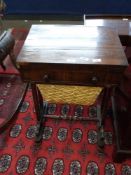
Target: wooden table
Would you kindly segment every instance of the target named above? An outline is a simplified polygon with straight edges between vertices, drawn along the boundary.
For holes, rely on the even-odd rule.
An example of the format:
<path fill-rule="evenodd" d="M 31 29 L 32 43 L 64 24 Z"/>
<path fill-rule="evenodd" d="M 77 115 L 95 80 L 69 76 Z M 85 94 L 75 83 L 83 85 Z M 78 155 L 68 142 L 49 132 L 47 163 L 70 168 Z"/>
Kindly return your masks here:
<path fill-rule="evenodd" d="M 127 60 L 118 36 L 116 31 L 103 27 L 89 27 L 82 25 L 33 25 L 31 28 L 23 47 L 18 57 L 17 62 L 23 80 L 31 82 L 33 91 L 33 93 L 38 120 L 41 120 L 41 108 L 43 104 L 40 94 L 38 90 L 35 85 L 37 83 L 60 84 L 79 85 L 100 86 L 104 87 L 110 85 L 119 84 L 121 80 L 124 71 L 128 64 Z M 101 108 L 105 111 L 106 106 Z M 103 115 L 107 115 L 103 112 L 102 110 Z"/>
<path fill-rule="evenodd" d="M 125 54 L 123 50 L 118 36 L 116 32 L 110 29 L 101 27 L 89 27 L 81 25 L 33 25 L 31 28 L 23 47 L 18 57 L 17 62 L 20 68 L 21 74 L 24 80 L 29 81 L 56 84 L 73 84 L 103 86 L 109 84 L 117 84 L 120 82 L 123 72 L 128 64 Z"/>

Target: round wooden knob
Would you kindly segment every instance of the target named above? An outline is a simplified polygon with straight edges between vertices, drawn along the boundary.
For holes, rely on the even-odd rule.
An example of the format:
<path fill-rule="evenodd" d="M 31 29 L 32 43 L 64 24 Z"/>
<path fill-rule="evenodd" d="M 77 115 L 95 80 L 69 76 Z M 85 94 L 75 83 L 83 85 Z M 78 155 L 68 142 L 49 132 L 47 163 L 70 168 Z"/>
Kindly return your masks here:
<path fill-rule="evenodd" d="M 43 78 L 44 82 L 48 82 L 49 80 L 48 74 L 45 74 Z"/>
<path fill-rule="evenodd" d="M 94 75 L 91 79 L 92 83 L 95 84 L 98 82 L 98 78 L 95 76 Z"/>

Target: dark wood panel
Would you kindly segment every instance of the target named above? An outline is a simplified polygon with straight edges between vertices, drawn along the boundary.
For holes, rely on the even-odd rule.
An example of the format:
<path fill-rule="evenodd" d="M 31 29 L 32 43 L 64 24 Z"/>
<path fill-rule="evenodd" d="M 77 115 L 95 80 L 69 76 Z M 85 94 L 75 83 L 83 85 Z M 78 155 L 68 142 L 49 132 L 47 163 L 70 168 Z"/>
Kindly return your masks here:
<path fill-rule="evenodd" d="M 45 66 L 40 65 L 42 64 L 31 64 L 33 65 L 21 67 L 21 73 L 24 80 L 29 81 L 35 81 L 41 83 L 60 84 L 77 84 L 84 85 L 99 86 L 103 86 L 109 84 L 119 84 L 121 80 L 123 72 L 125 68 L 126 67 L 121 67 L 103 66 L 99 66 L 99 67 L 96 65 L 92 66 L 80 65 L 59 65 L 55 64 L 55 66 L 48 64 Z"/>

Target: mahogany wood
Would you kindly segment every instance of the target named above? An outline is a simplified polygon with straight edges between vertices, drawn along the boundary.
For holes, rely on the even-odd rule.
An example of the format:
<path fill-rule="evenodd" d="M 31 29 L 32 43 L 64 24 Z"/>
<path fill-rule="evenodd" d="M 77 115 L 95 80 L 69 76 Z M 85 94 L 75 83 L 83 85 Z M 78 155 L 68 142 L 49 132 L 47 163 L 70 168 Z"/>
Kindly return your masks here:
<path fill-rule="evenodd" d="M 79 25 L 33 25 L 30 30 L 29 34 L 19 55 L 17 60 L 23 79 L 29 81 L 35 81 L 43 83 L 66 84 L 84 84 L 89 85 L 104 86 L 108 84 L 118 84 L 122 76 L 124 70 L 128 64 L 125 54 L 123 50 L 118 36 L 116 32 L 110 29 L 101 27 L 90 27 Z"/>
<path fill-rule="evenodd" d="M 100 26 L 111 28 L 117 32 L 120 38 L 122 45 L 127 46 L 131 46 L 131 20 L 125 19 L 90 19 L 85 17 L 84 20 L 84 24 L 87 26 L 93 27 Z"/>

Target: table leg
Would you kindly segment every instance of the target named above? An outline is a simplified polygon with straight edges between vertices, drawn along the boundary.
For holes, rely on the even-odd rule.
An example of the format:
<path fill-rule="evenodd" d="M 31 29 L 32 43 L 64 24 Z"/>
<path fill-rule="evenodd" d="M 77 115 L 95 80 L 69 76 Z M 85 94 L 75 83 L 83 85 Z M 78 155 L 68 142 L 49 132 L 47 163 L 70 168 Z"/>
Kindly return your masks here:
<path fill-rule="evenodd" d="M 100 102 L 97 106 L 97 115 L 99 119 L 98 134 L 98 144 L 99 148 L 104 148 L 105 143 L 104 142 L 105 138 L 104 129 L 105 117 L 107 116 L 107 112 L 109 101 L 110 92 L 110 88 L 108 87 L 104 87 L 103 91 L 102 92 Z"/>
<path fill-rule="evenodd" d="M 31 85 L 32 91 L 34 102 L 35 109 L 37 118 L 37 130 L 36 137 L 35 141 L 38 143 L 40 143 L 41 142 L 43 137 L 43 133 L 44 129 L 43 124 L 45 122 L 45 118 L 44 115 L 47 114 L 48 105 L 47 102 L 44 102 L 43 104 L 43 99 L 39 89 L 36 84 L 32 82 Z"/>

